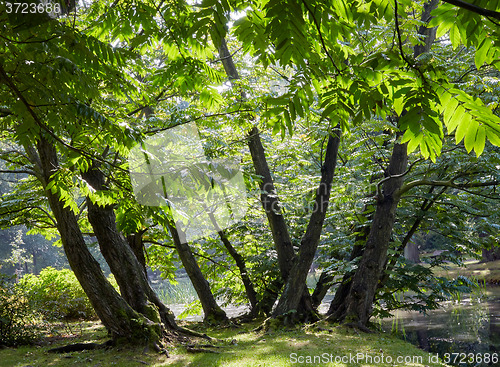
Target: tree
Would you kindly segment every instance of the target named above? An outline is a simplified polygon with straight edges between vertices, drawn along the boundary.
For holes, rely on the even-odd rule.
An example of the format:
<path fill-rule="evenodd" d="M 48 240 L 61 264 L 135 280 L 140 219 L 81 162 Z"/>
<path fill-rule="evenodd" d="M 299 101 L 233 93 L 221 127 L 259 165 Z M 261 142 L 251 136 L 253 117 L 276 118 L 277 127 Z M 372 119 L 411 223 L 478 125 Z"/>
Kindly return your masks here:
<path fill-rule="evenodd" d="M 123 71 L 119 68 L 125 54 L 74 28 L 67 28 L 66 19 L 58 20 L 50 19 L 44 14 L 35 14 L 22 18 L 14 16 L 7 20 L 6 13 L 2 13 L 5 19 L 3 35 L 8 42 L 3 46 L 0 73 L 3 100 L 9 105 L 7 125 L 9 137 L 20 147 L 22 159 L 14 164 L 24 165 L 38 180 L 45 193 L 69 263 L 99 316 L 115 340 L 139 341 L 157 346 L 163 335 L 174 336 L 179 332 L 194 334 L 177 326 L 173 319 L 173 315 L 159 300 L 151 289 L 136 257 L 115 227 L 114 213 L 109 206 L 109 198 L 102 194 L 103 177 L 93 166 L 93 160 L 105 163 L 106 152 L 115 148 L 117 154 L 126 144 L 126 139 L 113 142 L 116 138 L 125 137 L 130 130 L 124 130 L 107 119 L 96 110 L 104 100 L 99 91 L 100 76 L 107 72 L 115 78 L 121 94 L 127 81 L 119 74 Z M 76 214 L 79 210 L 75 198 L 69 193 L 74 187 L 72 171 L 81 170 L 97 191 L 96 195 L 89 194 L 88 207 L 89 219 L 94 228 L 104 254 L 120 285 L 123 297 L 118 294 L 105 278 L 98 264 L 89 252 L 81 230 L 81 224 Z M 79 149 L 90 142 L 85 134 L 93 135 L 96 145 L 87 150 Z M 17 59 L 20 55 L 31 62 L 20 64 Z M 63 47 L 59 44 L 60 37 L 68 42 Z M 106 132 L 102 134 L 102 128 L 95 121 L 105 125 Z M 101 154 L 102 144 L 109 146 Z M 58 125 L 63 118 L 67 125 Z M 101 58 L 105 54 L 107 65 Z M 106 78 L 108 83 L 114 78 Z M 113 58 L 116 63 L 108 62 Z"/>
<path fill-rule="evenodd" d="M 408 269 L 414 274 L 412 286 L 418 287 L 433 277 L 420 266 L 406 264 L 400 256 L 416 231 L 432 228 L 426 221 L 448 204 L 463 207 L 461 195 L 483 194 L 493 203 L 497 196 L 480 192 L 498 184 L 498 178 L 484 172 L 454 171 L 443 162 L 456 156 L 448 151 L 449 135 L 468 152 L 497 154 L 489 144 L 500 145 L 499 117 L 486 95 L 479 98 L 455 81 L 447 65 L 433 60 L 442 54 L 429 52 L 433 39 L 449 35 L 451 47 L 475 47 L 474 63 L 477 70 L 488 64 L 498 67 L 497 31 L 495 25 L 496 4 L 471 11 L 447 4 L 378 0 L 310 1 L 296 0 L 251 3 L 204 1 L 197 5 L 144 1 L 94 3 L 70 17 L 54 19 L 41 15 L 3 17 L 0 51 L 0 81 L 2 138 L 16 146 L 15 158 L 0 154 L 12 171 L 22 170 L 36 178 L 32 186 L 49 199 L 50 209 L 37 202 L 35 216 L 54 219 L 70 263 L 106 326 L 118 337 L 138 338 L 131 330 L 139 324 L 141 337 L 158 342 L 161 326 L 171 333 L 184 332 L 152 291 L 145 276 L 141 243 L 158 243 L 176 250 L 164 263 L 164 269 L 175 256 L 182 261 L 197 290 L 206 314 L 226 319 L 215 301 L 217 294 L 250 301 L 254 315 L 261 310 L 287 323 L 316 319 L 313 304 L 317 304 L 333 281 L 343 278 L 333 308 L 333 318 L 365 328 L 375 302 L 401 286 L 399 274 Z M 248 188 L 258 187 L 261 210 L 253 207 L 244 222 L 222 232 L 212 223 L 220 238 L 207 238 L 188 245 L 164 208 L 144 208 L 133 198 L 126 157 L 133 145 L 160 131 L 195 120 L 207 132 L 211 155 L 242 153 Z M 122 297 L 112 291 L 85 245 L 83 232 L 94 235 L 120 286 Z M 319 250 L 326 273 L 312 299 L 305 280 Z M 101 300 L 124 312 L 111 316 Z M 369 189 L 349 188 L 350 180 L 363 183 Z M 425 171 L 428 158 L 436 166 L 430 177 Z M 467 252 L 479 250 L 471 239 Z M 471 232 L 464 218 L 460 230 Z M 450 289 L 454 284 L 440 283 L 440 289 Z M 496 167 L 493 159 L 483 167 Z M 313 203 L 312 210 L 299 206 Z M 389 250 L 398 255 L 388 260 Z M 240 19 L 230 19 L 242 10 Z M 279 297 L 278 305 L 272 313 L 272 306 Z M 223 84 L 229 78 L 232 87 Z"/>

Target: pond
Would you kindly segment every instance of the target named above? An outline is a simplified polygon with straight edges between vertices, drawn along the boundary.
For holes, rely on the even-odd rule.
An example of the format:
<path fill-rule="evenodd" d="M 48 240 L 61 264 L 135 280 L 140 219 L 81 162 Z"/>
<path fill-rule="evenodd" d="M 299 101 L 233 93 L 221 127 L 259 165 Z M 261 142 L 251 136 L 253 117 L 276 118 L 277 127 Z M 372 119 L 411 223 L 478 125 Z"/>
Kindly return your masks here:
<path fill-rule="evenodd" d="M 444 302 L 439 310 L 429 311 L 426 315 L 416 312 L 397 311 L 393 318 L 381 320 L 381 327 L 386 331 L 396 333 L 402 338 L 433 354 L 438 354 L 443 360 L 448 352 L 450 359 L 449 364 L 463 367 L 474 366 L 500 366 L 500 363 L 459 363 L 465 353 L 468 359 L 473 352 L 474 361 L 497 352 L 500 360 L 500 286 L 486 287 L 486 298 L 480 299 L 463 293 L 461 300 Z M 223 308 L 229 317 L 234 317 L 248 312 L 248 307 L 244 306 L 229 305 Z M 170 303 L 169 306 L 177 317 L 186 309 L 186 303 Z M 329 294 L 325 298 L 318 311 L 325 314 L 334 295 Z M 189 315 L 185 320 L 194 321 L 202 321 L 203 315 Z M 192 299 L 195 295 L 193 289 Z"/>
<path fill-rule="evenodd" d="M 459 302 L 451 301 L 443 303 L 443 307 L 437 310 L 430 311 L 425 315 L 421 313 L 398 311 L 394 317 L 389 319 L 383 319 L 381 323 L 384 330 L 395 332 L 406 340 L 431 353 L 438 354 L 442 358 L 449 357 L 449 364 L 459 366 L 484 366 L 489 365 L 500 366 L 500 362 L 494 363 L 490 361 L 490 363 L 478 362 L 489 354 L 497 353 L 500 359 L 500 287 L 486 287 L 486 299 L 481 300 L 476 297 L 464 297 Z"/>

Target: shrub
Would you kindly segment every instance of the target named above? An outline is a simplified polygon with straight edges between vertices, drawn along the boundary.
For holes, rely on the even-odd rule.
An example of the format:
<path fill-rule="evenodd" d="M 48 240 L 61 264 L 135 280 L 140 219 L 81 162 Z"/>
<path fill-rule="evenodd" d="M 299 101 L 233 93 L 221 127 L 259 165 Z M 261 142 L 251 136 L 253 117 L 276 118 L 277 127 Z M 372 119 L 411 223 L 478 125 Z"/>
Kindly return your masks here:
<path fill-rule="evenodd" d="M 30 274 L 24 275 L 16 286 L 25 293 L 33 307 L 39 310 L 47 320 L 53 320 L 90 319 L 95 317 L 95 313 L 88 298 L 81 287 L 76 277 L 72 271 L 68 269 L 58 270 L 51 267 L 47 267 L 41 271 L 38 276 Z"/>
<path fill-rule="evenodd" d="M 24 344 L 31 344 L 39 338 L 40 334 L 40 330 L 37 325 L 39 318 L 37 312 L 31 307 L 29 302 L 25 296 L 16 289 L 12 278 L 0 273 L 0 344 L 8 346 L 16 346 Z"/>

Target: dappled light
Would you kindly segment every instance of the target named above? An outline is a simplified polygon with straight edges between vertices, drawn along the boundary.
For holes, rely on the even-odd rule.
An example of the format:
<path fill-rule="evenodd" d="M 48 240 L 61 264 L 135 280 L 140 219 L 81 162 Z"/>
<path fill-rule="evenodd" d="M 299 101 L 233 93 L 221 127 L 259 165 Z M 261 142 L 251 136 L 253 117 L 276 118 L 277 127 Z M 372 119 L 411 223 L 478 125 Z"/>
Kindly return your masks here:
<path fill-rule="evenodd" d="M 495 0 L 264 0 L 251 2 L 240 0 L 159 1 L 155 0 L 0 0 L 0 365 L 17 366 L 280 366 L 492 366 L 500 363 L 496 285 L 500 285 L 500 2 Z"/>

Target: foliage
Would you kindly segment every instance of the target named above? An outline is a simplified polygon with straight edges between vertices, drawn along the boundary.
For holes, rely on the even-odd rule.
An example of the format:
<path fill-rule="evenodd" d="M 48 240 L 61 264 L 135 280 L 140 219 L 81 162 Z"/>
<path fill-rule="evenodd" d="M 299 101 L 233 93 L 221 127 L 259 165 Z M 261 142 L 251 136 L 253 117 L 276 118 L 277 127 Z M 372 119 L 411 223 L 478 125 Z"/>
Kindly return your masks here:
<path fill-rule="evenodd" d="M 52 320 L 91 319 L 95 317 L 95 313 L 88 299 L 72 271 L 67 269 L 58 270 L 51 267 L 47 267 L 41 271 L 39 275 L 27 274 L 22 277 L 16 287 L 25 294 L 33 308 L 38 310 L 48 320 Z"/>
<path fill-rule="evenodd" d="M 0 345 L 11 346 L 17 346 L 25 344 L 30 344 L 37 340 L 40 336 L 40 331 L 38 326 L 39 318 L 37 309 L 33 307 L 27 298 L 27 295 L 15 287 L 12 278 L 0 273 Z"/>
<path fill-rule="evenodd" d="M 433 13 L 438 39 L 431 52 L 413 60 L 411 50 L 422 42 L 415 32 L 422 7 L 421 1 L 355 0 L 329 1 L 203 1 L 193 6 L 190 2 L 93 1 L 70 16 L 49 20 L 37 14 L 8 18 L 0 5 L 1 31 L 0 137 L 3 143 L 1 157 L 18 181 L 0 204 L 1 226 L 24 223 L 33 231 L 52 237 L 56 230 L 30 153 L 41 135 L 57 148 L 61 162 L 47 187 L 78 215 L 82 232 L 91 232 L 83 203 L 86 196 L 100 205 L 114 205 L 119 229 L 126 234 L 144 232 L 149 265 L 171 279 L 179 263 L 167 231 L 162 226 L 162 211 L 138 206 L 131 192 L 126 156 L 133 145 L 161 130 L 190 121 L 199 123 L 208 157 L 241 156 L 248 192 L 249 211 L 243 221 L 227 231 L 231 241 L 245 259 L 250 276 L 259 294 L 278 276 L 276 251 L 259 202 L 257 183 L 243 137 L 251 125 L 259 126 L 294 246 L 299 247 L 319 179 L 325 136 L 338 124 L 343 128 L 343 140 L 330 205 L 320 243 L 318 262 L 338 278 L 357 265 L 347 260 L 362 230 L 370 227 L 377 185 L 384 175 L 392 147 L 398 142 L 407 142 L 411 166 L 406 181 L 446 181 L 458 186 L 498 180 L 500 133 L 498 111 L 499 32 L 493 21 L 442 2 Z M 435 232 L 450 255 L 437 260 L 460 262 L 464 256 L 473 256 L 494 237 L 494 224 L 498 222 L 498 195 L 490 188 L 448 188 L 428 211 L 421 208 L 436 193 L 433 185 L 418 185 L 403 193 L 391 248 L 394 257 L 401 257 L 401 245 L 418 217 L 421 234 Z M 50 269 L 45 277 L 26 277 L 23 283 L 49 317 L 78 317 L 86 313 L 88 302 L 66 273 L 60 276 Z M 234 263 L 216 238 L 205 238 L 191 245 L 216 295 L 228 302 L 245 303 L 246 297 Z M 419 267 L 411 267 L 399 260 L 383 292 L 423 288 L 432 292 L 426 307 L 434 307 L 438 294 L 448 286 Z M 227 84 L 217 50 L 223 37 L 227 40 L 242 78 Z M 96 161 L 107 178 L 107 190 L 96 192 L 78 175 Z M 52 315 L 53 306 L 73 303 L 75 308 Z M 42 292 L 52 286 L 57 297 Z M 478 232 L 492 233 L 491 238 L 477 236 Z M 492 1 L 483 1 L 490 8 L 499 9 Z M 414 307 L 422 298 L 406 306 Z"/>

